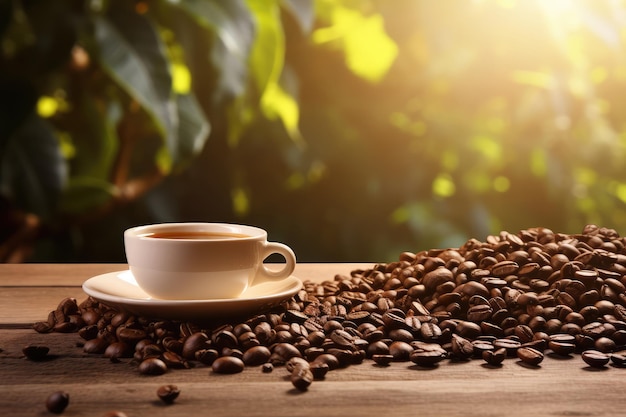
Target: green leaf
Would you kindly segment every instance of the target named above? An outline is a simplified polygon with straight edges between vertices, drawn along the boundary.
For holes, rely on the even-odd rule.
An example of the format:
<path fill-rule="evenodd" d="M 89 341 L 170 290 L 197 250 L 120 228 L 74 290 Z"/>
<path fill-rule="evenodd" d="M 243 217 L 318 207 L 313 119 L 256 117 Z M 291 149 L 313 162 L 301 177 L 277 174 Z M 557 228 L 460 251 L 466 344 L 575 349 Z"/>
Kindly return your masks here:
<path fill-rule="evenodd" d="M 236 97 L 244 93 L 247 85 L 248 69 L 248 58 L 254 40 L 255 26 L 251 15 L 243 0 L 215 1 L 189 0 L 181 1 L 167 0 L 170 6 L 178 8 L 187 15 L 198 25 L 217 37 L 211 49 L 209 58 L 213 65 L 218 69 L 219 77 L 217 85 L 217 97 L 227 96 Z"/>
<path fill-rule="evenodd" d="M 163 43 L 158 36 L 152 23 L 145 17 L 128 10 L 113 8 L 107 19 L 99 16 L 94 18 L 95 38 L 99 47 L 99 58 L 103 67 L 116 82 L 122 88 L 145 109 L 162 135 L 174 161 L 179 160 L 176 152 L 178 148 L 178 115 L 172 93 L 172 81 L 169 64 Z"/>
<path fill-rule="evenodd" d="M 111 175 L 111 170 L 118 152 L 119 144 L 116 127 L 121 115 L 120 106 L 115 102 L 109 102 L 107 110 L 102 108 L 92 95 L 83 93 L 77 105 L 77 111 L 75 129 L 72 133 L 72 142 L 75 149 L 76 155 L 71 162 L 72 175 L 92 177 L 107 181 Z"/>
<path fill-rule="evenodd" d="M 198 155 L 202 150 L 210 132 L 210 124 L 206 119 L 202 110 L 195 97 L 191 94 L 177 95 L 177 106 L 179 113 L 179 129 L 178 133 L 179 137 L 178 148 L 177 152 L 180 156 L 181 160 L 188 160 Z"/>
<path fill-rule="evenodd" d="M 280 79 L 283 69 L 286 49 L 285 42 L 285 36 L 280 17 L 280 9 L 277 2 L 256 2 L 251 0 L 249 4 L 257 21 L 258 32 L 252 53 L 250 65 L 252 74 L 261 93 L 260 107 L 264 115 L 271 120 L 279 118 L 292 139 L 300 141 L 301 137 L 298 127 L 299 121 L 299 109 L 297 101 L 280 85 Z"/>
<path fill-rule="evenodd" d="M 398 55 L 398 47 L 385 31 L 383 15 L 376 13 L 366 16 L 361 12 L 331 1 L 321 2 L 322 11 L 330 18 L 330 26 L 318 29 L 313 34 L 313 41 L 319 44 L 329 43 L 343 49 L 345 54 L 347 66 L 357 75 L 372 82 L 380 81 L 386 75 Z"/>
<path fill-rule="evenodd" d="M 58 198 L 67 181 L 67 168 L 51 126 L 44 120 L 33 114 L 22 125 L 9 140 L 3 152 L 0 164 L 0 190 L 11 199 L 21 208 L 45 218 L 49 218 L 55 210 Z"/>
<path fill-rule="evenodd" d="M 67 214 L 78 214 L 83 213 L 90 209 L 101 207 L 115 195 L 117 190 L 115 186 L 108 182 L 97 178 L 85 176 L 80 176 L 71 178 L 60 202 L 60 211 Z"/>
<path fill-rule="evenodd" d="M 312 31 L 315 20 L 315 2 L 312 0 L 282 0 L 282 3 L 286 9 L 291 13 L 299 25 L 303 33 L 308 35 Z"/>

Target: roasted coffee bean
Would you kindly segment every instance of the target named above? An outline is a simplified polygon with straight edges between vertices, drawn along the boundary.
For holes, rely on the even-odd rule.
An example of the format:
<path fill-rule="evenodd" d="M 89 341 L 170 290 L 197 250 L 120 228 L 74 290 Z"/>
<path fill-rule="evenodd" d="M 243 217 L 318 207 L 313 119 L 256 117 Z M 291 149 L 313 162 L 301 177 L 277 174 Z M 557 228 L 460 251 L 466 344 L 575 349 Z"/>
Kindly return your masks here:
<path fill-rule="evenodd" d="M 298 357 L 302 357 L 301 352 L 294 346 L 288 343 L 278 343 L 273 347 L 272 351 L 284 359 L 285 362 L 291 358 L 296 356 Z"/>
<path fill-rule="evenodd" d="M 423 325 L 420 328 L 420 332 L 423 339 L 429 341 L 435 341 L 441 336 L 442 332 L 437 324 L 430 322 L 421 324 Z"/>
<path fill-rule="evenodd" d="M 382 366 L 389 366 L 392 361 L 394 361 L 394 356 L 381 354 L 382 355 L 374 355 L 373 354 L 372 359 L 377 365 Z"/>
<path fill-rule="evenodd" d="M 622 367 L 626 367 L 626 354 L 618 353 L 612 353 L 610 356 L 611 362 L 612 362 L 614 366 Z"/>
<path fill-rule="evenodd" d="M 83 348 L 84 352 L 89 353 L 96 354 L 100 354 L 104 353 L 109 344 L 104 338 L 98 338 L 87 340 L 84 344 Z"/>
<path fill-rule="evenodd" d="M 48 358 L 49 349 L 47 346 L 35 345 L 28 345 L 22 349 L 23 354 L 29 359 L 35 361 L 40 361 L 44 360 Z"/>
<path fill-rule="evenodd" d="M 519 341 L 505 338 L 497 339 L 492 343 L 496 349 L 504 348 L 506 351 L 508 356 L 516 356 L 517 349 L 520 348 L 521 344 Z"/>
<path fill-rule="evenodd" d="M 211 365 L 213 372 L 220 374 L 232 374 L 241 372 L 244 370 L 245 366 L 244 362 L 240 359 L 235 357 L 229 356 L 224 356 L 216 359 Z"/>
<path fill-rule="evenodd" d="M 315 361 L 311 363 L 310 364 L 310 369 L 313 375 L 315 380 L 323 379 L 329 370 L 330 369 L 327 363 L 320 362 L 316 361 Z"/>
<path fill-rule="evenodd" d="M 297 389 L 301 391 L 306 391 L 314 380 L 314 377 L 312 372 L 308 366 L 304 367 L 296 366 L 291 374 L 290 378 L 291 384 Z"/>
<path fill-rule="evenodd" d="M 328 353 L 324 353 L 316 357 L 313 363 L 322 363 L 327 365 L 329 369 L 330 370 L 334 370 L 339 368 L 340 367 L 340 363 L 338 358 L 337 357 L 333 355 Z"/>
<path fill-rule="evenodd" d="M 203 349 L 209 348 L 209 337 L 204 333 L 200 332 L 196 332 L 189 336 L 184 342 L 182 350 L 182 356 L 187 359 L 194 359 L 196 351 Z"/>
<path fill-rule="evenodd" d="M 190 363 L 179 355 L 174 352 L 166 351 L 162 354 L 161 358 L 166 364 L 170 368 L 174 368 L 181 369 L 185 368 L 187 369 L 191 367 Z"/>
<path fill-rule="evenodd" d="M 566 356 L 570 355 L 574 353 L 576 349 L 575 343 L 562 342 L 554 340 L 550 340 L 548 344 L 548 348 L 554 353 L 561 356 Z"/>
<path fill-rule="evenodd" d="M 536 349 L 529 347 L 520 347 L 517 351 L 517 357 L 523 362 L 529 365 L 533 366 L 537 366 L 543 361 L 544 357 L 542 352 Z"/>
<path fill-rule="evenodd" d="M 500 348 L 495 350 L 486 350 L 482 352 L 482 359 L 488 364 L 492 366 L 500 366 L 502 362 L 503 362 L 507 355 L 505 348 Z"/>
<path fill-rule="evenodd" d="M 409 343 L 402 341 L 393 341 L 389 346 L 389 354 L 393 359 L 395 361 L 401 362 L 410 360 L 410 356 L 413 351 L 413 347 Z M 388 356 L 383 354 L 384 355 L 372 355 L 372 359 L 376 360 L 373 356 Z"/>
<path fill-rule="evenodd" d="M 582 352 L 581 356 L 585 363 L 592 367 L 597 368 L 601 368 L 605 366 L 609 361 L 611 357 L 607 354 L 603 352 L 596 350 L 586 350 Z"/>
<path fill-rule="evenodd" d="M 49 395 L 46 401 L 46 407 L 49 412 L 57 414 L 61 414 L 66 408 L 69 404 L 69 393 L 62 391 L 57 391 Z"/>
<path fill-rule="evenodd" d="M 611 339 L 607 337 L 600 337 L 595 341 L 594 345 L 596 350 L 606 353 L 609 353 L 615 351 L 617 346 L 615 342 Z"/>
<path fill-rule="evenodd" d="M 117 337 L 120 342 L 123 342 L 133 346 L 138 342 L 146 338 L 148 334 L 142 329 L 127 327 L 119 327 L 116 333 Z"/>
<path fill-rule="evenodd" d="M 474 352 L 474 345 L 467 339 L 461 337 L 457 335 L 453 335 L 451 343 L 452 343 L 452 353 L 456 358 L 464 360 L 464 359 L 468 359 L 473 356 Z"/>
<path fill-rule="evenodd" d="M 157 390 L 157 395 L 163 402 L 167 404 L 171 404 L 177 399 L 180 394 L 179 388 L 175 385 L 166 385 L 160 386 Z"/>
<path fill-rule="evenodd" d="M 427 367 L 431 367 L 435 366 L 444 359 L 446 358 L 445 350 L 442 349 L 441 351 L 437 351 L 431 350 L 432 351 L 417 350 L 410 354 L 410 361 L 420 366 Z"/>
<path fill-rule="evenodd" d="M 270 373 L 273 371 L 274 367 L 271 363 L 267 362 L 263 364 L 261 368 L 263 373 Z"/>
<path fill-rule="evenodd" d="M 371 357 L 375 354 L 389 354 L 389 345 L 383 341 L 382 340 L 378 340 L 369 344 L 366 351 L 367 355 L 367 357 Z"/>
<path fill-rule="evenodd" d="M 309 362 L 305 359 L 298 357 L 293 357 L 288 361 L 286 362 L 285 367 L 287 371 L 291 373 L 297 367 L 306 367 L 306 368 L 310 367 L 310 366 Z"/>
<path fill-rule="evenodd" d="M 142 361 L 139 365 L 138 369 L 141 374 L 148 375 L 161 375 L 168 371 L 167 365 L 161 360 L 157 358 L 149 358 Z"/>
<path fill-rule="evenodd" d="M 330 335 L 330 339 L 336 344 L 341 347 L 349 347 L 353 346 L 354 337 L 344 330 L 340 329 L 337 329 L 332 331 Z"/>
<path fill-rule="evenodd" d="M 104 352 L 104 356 L 108 358 L 115 358 L 115 359 L 128 357 L 132 357 L 133 352 L 131 347 L 127 344 L 123 342 L 115 342 L 106 347 Z"/>
<path fill-rule="evenodd" d="M 267 347 L 259 345 L 250 348 L 243 353 L 242 359 L 246 366 L 258 366 L 263 364 L 267 362 L 271 355 L 271 351 Z"/>

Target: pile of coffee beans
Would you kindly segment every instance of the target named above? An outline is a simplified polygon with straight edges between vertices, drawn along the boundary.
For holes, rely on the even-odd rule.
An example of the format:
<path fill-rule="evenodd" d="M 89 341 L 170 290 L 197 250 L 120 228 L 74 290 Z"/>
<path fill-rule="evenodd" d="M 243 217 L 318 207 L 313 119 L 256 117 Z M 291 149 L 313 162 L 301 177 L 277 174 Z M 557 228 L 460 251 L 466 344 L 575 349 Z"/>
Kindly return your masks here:
<path fill-rule="evenodd" d="M 275 366 L 284 366 L 290 374 L 293 387 L 305 391 L 314 379 L 322 379 L 327 371 L 371 360 L 382 368 L 393 362 L 412 362 L 419 367 L 432 367 L 444 360 L 466 361 L 477 358 L 490 366 L 500 366 L 507 357 L 518 358 L 525 366 L 538 367 L 547 353 L 562 356 L 577 354 L 591 367 L 626 366 L 626 357 L 620 352 L 626 348 L 626 240 L 611 229 L 587 225 L 580 234 L 568 235 L 540 227 L 523 230 L 516 234 L 505 232 L 487 237 L 485 242 L 470 238 L 461 248 L 401 253 L 397 262 L 382 263 L 319 283 L 305 281 L 302 290 L 275 310 L 231 323 L 212 325 L 137 317 L 113 309 L 90 298 L 79 304 L 72 298 L 62 300 L 46 321 L 35 323 L 34 328 L 40 332 L 77 332 L 82 338 L 84 352 L 103 355 L 113 361 L 131 357 L 141 374 L 160 375 L 171 369 L 210 366 L 215 373 L 237 373 L 248 367 L 260 367 L 263 372 L 271 372 Z M 32 348 L 31 353 L 38 356 L 42 351 Z"/>

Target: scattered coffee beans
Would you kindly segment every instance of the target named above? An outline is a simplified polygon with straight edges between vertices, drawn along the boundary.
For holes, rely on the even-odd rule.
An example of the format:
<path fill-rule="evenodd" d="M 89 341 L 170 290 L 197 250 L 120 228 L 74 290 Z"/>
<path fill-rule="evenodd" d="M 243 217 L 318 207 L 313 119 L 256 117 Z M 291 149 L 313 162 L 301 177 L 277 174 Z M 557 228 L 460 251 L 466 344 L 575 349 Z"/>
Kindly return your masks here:
<path fill-rule="evenodd" d="M 61 414 L 65 410 L 69 403 L 69 393 L 62 391 L 58 391 L 53 393 L 47 398 L 46 403 L 46 407 L 48 411 L 57 414 Z"/>
<path fill-rule="evenodd" d="M 508 358 L 517 358 L 529 365 L 539 365 L 546 355 L 570 356 L 579 353 L 589 366 L 605 366 L 609 359 L 615 368 L 626 365 L 626 240 L 611 229 L 589 225 L 578 234 L 563 234 L 541 227 L 526 229 L 515 234 L 504 231 L 487 237 L 485 241 L 470 239 L 460 247 L 401 253 L 397 262 L 384 263 L 338 275 L 321 283 L 305 281 L 301 291 L 272 310 L 234 323 L 201 324 L 167 320 L 150 320 L 117 311 L 91 298 L 79 304 L 72 298 L 63 299 L 46 320 L 33 324 L 37 332 L 79 332 L 85 352 L 114 358 L 130 356 L 141 374 L 159 375 L 171 368 L 210 366 L 215 373 L 241 373 L 246 366 L 260 366 L 265 373 L 277 366 L 289 366 L 291 381 L 297 389 L 306 390 L 313 379 L 323 378 L 327 371 L 362 363 L 366 358 L 376 363 L 411 362 L 420 367 L 433 367 L 445 360 L 467 361 L 479 357 L 491 366 L 500 366 Z M 34 347 L 26 357 L 38 356 Z"/>

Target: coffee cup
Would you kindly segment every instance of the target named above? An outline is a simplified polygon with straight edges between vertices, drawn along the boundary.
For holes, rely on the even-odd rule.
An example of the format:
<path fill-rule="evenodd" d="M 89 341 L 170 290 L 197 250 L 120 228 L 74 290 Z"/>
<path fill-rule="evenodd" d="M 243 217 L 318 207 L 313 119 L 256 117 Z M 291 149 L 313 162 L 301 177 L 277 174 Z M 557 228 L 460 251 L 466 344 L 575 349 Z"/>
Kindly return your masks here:
<path fill-rule="evenodd" d="M 220 223 L 164 223 L 134 227 L 124 231 L 124 243 L 128 265 L 139 287 L 153 298 L 170 300 L 213 299 L 226 299 L 239 297 L 249 286 L 288 278 L 295 268 L 296 260 L 294 253 L 289 247 L 281 243 L 267 241 L 267 231 L 260 228 L 244 225 Z M 280 254 L 285 260 L 285 264 L 269 265 L 263 262 L 271 254 Z"/>

